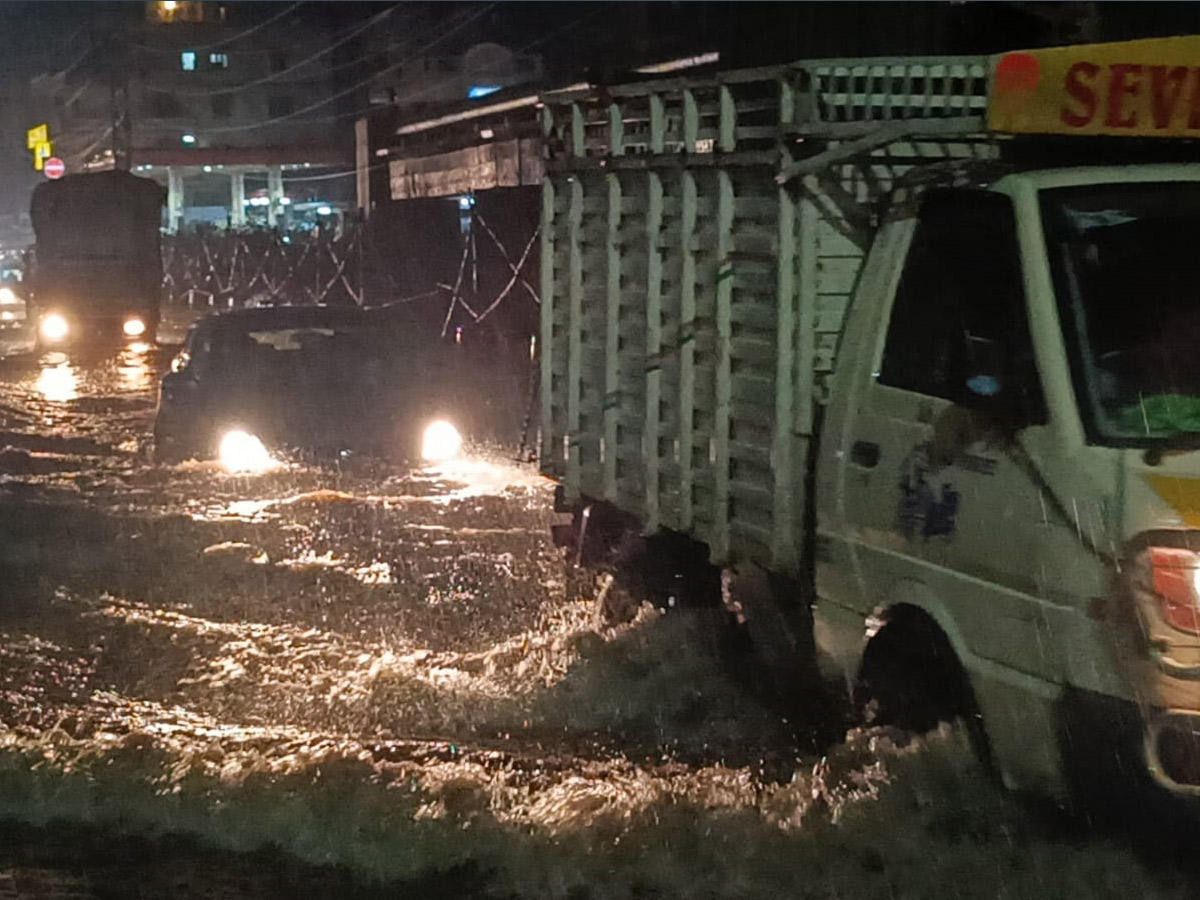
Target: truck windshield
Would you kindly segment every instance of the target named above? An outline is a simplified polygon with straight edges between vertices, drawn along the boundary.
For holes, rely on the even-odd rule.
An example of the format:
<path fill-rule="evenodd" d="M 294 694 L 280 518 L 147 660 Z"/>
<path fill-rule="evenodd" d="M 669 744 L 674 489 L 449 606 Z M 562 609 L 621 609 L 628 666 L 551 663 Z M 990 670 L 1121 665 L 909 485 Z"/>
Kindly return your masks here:
<path fill-rule="evenodd" d="M 1194 434 L 1200 438 L 1200 182 L 1089 185 L 1042 191 L 1042 211 L 1049 261 L 1071 351 L 1076 388 L 1093 441 L 1116 445 L 1143 445 Z"/>

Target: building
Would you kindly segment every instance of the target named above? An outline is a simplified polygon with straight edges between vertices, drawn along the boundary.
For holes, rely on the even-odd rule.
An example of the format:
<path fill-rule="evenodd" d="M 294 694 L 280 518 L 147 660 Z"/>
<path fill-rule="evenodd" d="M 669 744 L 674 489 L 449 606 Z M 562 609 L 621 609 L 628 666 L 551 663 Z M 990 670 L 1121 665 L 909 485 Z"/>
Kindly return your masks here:
<path fill-rule="evenodd" d="M 86 58 L 71 68 L 35 79 L 32 91 L 50 126 L 57 154 L 66 161 L 68 173 L 121 166 L 157 179 L 168 187 L 168 227 L 172 230 L 194 222 L 238 228 L 249 224 L 294 227 L 312 218 L 293 211 L 310 205 L 315 210 L 344 205 L 331 191 L 352 189 L 351 179 L 329 179 L 327 185 L 313 179 L 352 168 L 352 139 L 348 121 L 340 128 L 333 45 L 337 38 L 310 20 L 287 14 L 290 7 L 257 22 L 236 22 L 225 4 L 200 0 L 160 0 L 146 3 L 139 19 L 123 19 L 94 37 Z"/>

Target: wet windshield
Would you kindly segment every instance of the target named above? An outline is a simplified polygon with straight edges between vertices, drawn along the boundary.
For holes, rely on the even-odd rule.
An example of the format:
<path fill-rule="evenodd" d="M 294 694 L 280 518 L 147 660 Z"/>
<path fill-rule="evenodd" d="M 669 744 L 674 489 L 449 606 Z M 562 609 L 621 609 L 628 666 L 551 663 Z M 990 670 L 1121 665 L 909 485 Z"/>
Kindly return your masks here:
<path fill-rule="evenodd" d="M 1078 394 L 1093 437 L 1103 443 L 1143 443 L 1195 432 L 1200 440 L 1200 292 L 1200 251 L 1200 183 L 1162 183 L 1152 184 L 1094 185 L 1044 191 L 1042 200 L 1048 254 L 1073 359 Z"/>

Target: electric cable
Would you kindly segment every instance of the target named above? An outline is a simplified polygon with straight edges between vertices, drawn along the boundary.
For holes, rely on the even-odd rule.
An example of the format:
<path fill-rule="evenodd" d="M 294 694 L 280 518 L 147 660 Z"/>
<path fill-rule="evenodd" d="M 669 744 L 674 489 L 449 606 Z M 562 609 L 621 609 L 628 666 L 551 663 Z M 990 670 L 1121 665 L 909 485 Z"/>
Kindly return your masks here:
<path fill-rule="evenodd" d="M 278 122 L 290 120 L 349 95 L 379 78 L 410 63 L 414 57 L 430 49 L 442 41 L 447 39 L 484 15 L 497 5 L 494 1 L 486 5 L 468 17 L 399 62 L 391 65 L 347 89 L 335 93 L 324 99 L 288 114 L 269 118 L 258 122 L 227 126 L 207 127 L 203 129 L 207 134 L 224 134 L 248 131 Z"/>

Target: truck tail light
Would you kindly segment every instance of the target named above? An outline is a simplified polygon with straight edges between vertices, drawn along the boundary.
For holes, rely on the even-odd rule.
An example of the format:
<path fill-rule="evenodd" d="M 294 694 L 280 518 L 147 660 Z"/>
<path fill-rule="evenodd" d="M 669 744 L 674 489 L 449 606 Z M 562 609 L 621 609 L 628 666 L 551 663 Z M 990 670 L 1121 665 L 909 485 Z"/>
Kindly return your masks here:
<path fill-rule="evenodd" d="M 1150 549 L 1153 588 L 1159 603 L 1160 612 L 1164 620 L 1173 627 L 1194 634 L 1200 634 L 1200 555 L 1186 549 L 1155 547 Z"/>

